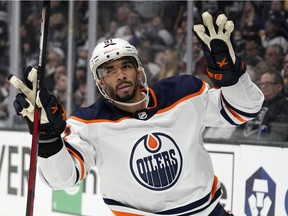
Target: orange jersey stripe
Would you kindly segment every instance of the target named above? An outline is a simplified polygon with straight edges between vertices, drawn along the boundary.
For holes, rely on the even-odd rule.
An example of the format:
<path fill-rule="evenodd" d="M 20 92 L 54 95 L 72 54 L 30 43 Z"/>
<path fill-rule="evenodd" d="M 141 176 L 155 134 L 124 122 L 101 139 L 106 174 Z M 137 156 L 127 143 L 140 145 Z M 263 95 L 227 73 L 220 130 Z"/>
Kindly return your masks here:
<path fill-rule="evenodd" d="M 99 119 L 89 120 L 85 120 L 75 116 L 71 116 L 70 118 L 75 120 L 86 124 L 95 123 L 109 122 L 113 123 L 111 122 L 117 123 L 121 121 L 126 119 L 130 119 L 130 117 L 124 117 L 114 121 L 115 120 Z M 157 104 L 156 96 L 153 90 L 151 89 L 150 88 L 150 93 L 152 98 L 154 102 L 154 106 L 152 107 L 148 107 L 148 109 L 154 108 L 158 105 Z"/>
<path fill-rule="evenodd" d="M 233 116 L 241 122 L 243 122 L 243 123 L 248 121 L 244 119 L 240 116 L 233 110 L 226 105 L 225 104 L 226 107 Z"/>
<path fill-rule="evenodd" d="M 142 216 L 142 215 L 131 213 L 121 212 L 113 210 L 111 210 L 115 216 Z"/>
<path fill-rule="evenodd" d="M 94 123 L 107 122 L 116 123 L 126 119 L 130 119 L 130 117 L 124 117 L 114 121 L 112 120 L 102 119 L 86 120 L 80 118 L 75 116 L 71 116 L 70 118 L 83 123 L 88 124 Z"/>
<path fill-rule="evenodd" d="M 188 95 L 177 101 L 168 107 L 160 110 L 155 114 L 157 114 L 165 112 L 171 109 L 177 105 L 178 104 L 190 98 L 200 95 L 205 90 L 205 86 L 204 82 L 202 82 L 202 86 L 200 90 L 199 91 L 192 94 Z M 85 120 L 75 116 L 71 116 L 70 118 L 83 123 L 87 124 L 96 123 L 109 122 L 113 123 L 117 123 L 126 119 L 132 119 L 129 117 L 124 117 L 114 121 L 115 120 L 99 119 L 89 120 Z M 148 109 L 155 108 L 157 105 L 156 95 L 152 89 L 150 89 L 150 93 L 153 99 L 154 103 L 155 103 L 153 107 L 148 107 Z"/>
<path fill-rule="evenodd" d="M 174 103 L 168 107 L 160 110 L 157 113 L 157 114 L 166 112 L 170 110 L 180 103 L 186 100 L 199 95 L 202 94 L 205 89 L 206 85 L 205 86 L 204 82 L 202 82 L 202 86 L 200 90 L 199 91 L 192 94 L 188 95 L 187 96 L 182 98 Z"/>
<path fill-rule="evenodd" d="M 149 89 L 149 91 L 153 100 L 154 104 L 154 105 L 155 106 L 151 107 L 146 108 L 148 109 L 154 108 L 158 105 L 157 102 L 156 96 L 153 90 L 151 89 Z"/>
<path fill-rule="evenodd" d="M 211 199 L 213 199 L 217 190 L 218 180 L 219 179 L 215 176 L 214 175 L 214 179 L 211 192 Z"/>
<path fill-rule="evenodd" d="M 80 179 L 81 181 L 84 177 L 85 170 L 84 165 L 84 163 L 80 157 L 74 152 L 73 151 L 73 150 L 67 147 L 66 147 L 70 154 L 78 160 L 80 164 L 81 172 Z"/>

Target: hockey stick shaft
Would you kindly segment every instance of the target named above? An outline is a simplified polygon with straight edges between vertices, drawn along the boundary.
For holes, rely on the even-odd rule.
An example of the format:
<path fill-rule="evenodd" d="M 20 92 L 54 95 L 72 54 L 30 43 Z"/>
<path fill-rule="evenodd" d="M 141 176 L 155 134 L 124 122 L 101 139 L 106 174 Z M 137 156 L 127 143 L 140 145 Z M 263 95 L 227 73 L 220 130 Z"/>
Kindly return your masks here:
<path fill-rule="evenodd" d="M 29 176 L 28 183 L 27 201 L 26 206 L 26 216 L 33 216 L 34 207 L 35 187 L 36 183 L 37 161 L 38 152 L 39 132 L 39 128 L 41 117 L 41 108 L 38 107 L 35 102 L 34 116 L 34 120 L 31 149 L 30 158 Z M 37 87 L 35 93 L 35 99 L 38 91 L 43 87 L 43 83 L 45 70 L 46 57 L 47 43 L 48 35 L 49 19 L 50 1 L 43 1 L 42 11 L 41 24 L 40 40 L 39 47 L 39 58 L 37 74 Z"/>

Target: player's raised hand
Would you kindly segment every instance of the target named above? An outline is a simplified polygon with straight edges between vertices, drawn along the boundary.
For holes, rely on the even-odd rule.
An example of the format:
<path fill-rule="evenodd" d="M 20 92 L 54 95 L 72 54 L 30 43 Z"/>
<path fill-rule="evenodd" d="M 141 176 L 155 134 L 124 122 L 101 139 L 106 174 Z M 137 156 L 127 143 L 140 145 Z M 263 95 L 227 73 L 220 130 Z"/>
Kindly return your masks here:
<path fill-rule="evenodd" d="M 202 15 L 203 24 L 199 24 L 195 25 L 193 29 L 196 34 L 198 38 L 202 43 L 202 48 L 205 56 L 207 60 L 208 70 L 208 74 L 213 80 L 216 85 L 221 86 L 229 86 L 234 84 L 238 82 L 239 77 L 245 72 L 246 68 L 244 62 L 235 56 L 235 52 L 232 45 L 231 40 L 231 34 L 234 29 L 234 25 L 232 21 L 228 20 L 224 14 L 219 15 L 214 23 L 213 19 L 210 13 L 204 12 Z"/>
<path fill-rule="evenodd" d="M 7 77 L 10 83 L 21 92 L 16 95 L 15 100 L 13 104 L 15 110 L 17 114 L 23 116 L 27 122 L 29 127 L 29 131 L 31 134 L 33 130 L 34 112 L 34 106 L 36 103 L 38 107 L 41 107 L 40 129 L 39 133 L 41 141 L 42 140 L 48 139 L 61 134 L 65 128 L 66 124 L 66 117 L 64 109 L 59 103 L 54 95 L 45 88 L 42 89 L 37 92 L 37 96 L 35 97 L 36 93 L 37 79 L 37 69 L 33 68 L 30 66 L 25 69 L 24 74 L 24 82 L 23 82 L 15 76 L 11 74 Z"/>
<path fill-rule="evenodd" d="M 26 118 L 28 118 L 32 123 L 34 120 L 34 107 L 36 96 L 35 98 L 36 93 L 37 77 L 37 69 L 33 68 L 29 65 L 25 70 L 23 75 L 24 79 L 24 84 L 20 79 L 15 76 L 11 74 L 8 77 L 9 82 L 17 89 L 21 92 L 16 95 L 16 98 L 13 104 L 17 115 L 21 115 Z M 48 121 L 47 117 L 44 112 L 42 115 L 41 123 L 48 123 Z"/>

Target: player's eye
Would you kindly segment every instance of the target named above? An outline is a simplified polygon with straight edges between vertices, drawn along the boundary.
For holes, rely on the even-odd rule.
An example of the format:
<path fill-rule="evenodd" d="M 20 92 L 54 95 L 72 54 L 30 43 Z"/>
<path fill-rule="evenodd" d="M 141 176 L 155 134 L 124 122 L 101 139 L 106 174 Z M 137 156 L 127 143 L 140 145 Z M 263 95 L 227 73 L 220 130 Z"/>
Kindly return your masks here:
<path fill-rule="evenodd" d="M 114 68 L 106 68 L 106 75 L 109 74 L 117 72 L 116 71 L 116 69 Z"/>
<path fill-rule="evenodd" d="M 97 72 L 100 79 L 106 76 L 107 75 L 112 74 L 116 72 L 116 69 L 111 67 L 112 68 L 103 68 L 97 69 Z"/>
<path fill-rule="evenodd" d="M 119 70 L 123 72 L 124 71 L 128 71 L 135 67 L 134 66 L 132 63 L 129 62 L 122 64 L 120 68 L 116 68 L 112 66 L 112 67 L 105 68 L 101 68 L 97 69 L 97 72 L 98 76 L 100 79 L 106 76 L 107 75 L 109 75 L 115 73 Z"/>
<path fill-rule="evenodd" d="M 131 63 L 127 63 L 123 65 L 122 69 L 124 69 L 128 70 L 134 67 L 133 66 Z"/>

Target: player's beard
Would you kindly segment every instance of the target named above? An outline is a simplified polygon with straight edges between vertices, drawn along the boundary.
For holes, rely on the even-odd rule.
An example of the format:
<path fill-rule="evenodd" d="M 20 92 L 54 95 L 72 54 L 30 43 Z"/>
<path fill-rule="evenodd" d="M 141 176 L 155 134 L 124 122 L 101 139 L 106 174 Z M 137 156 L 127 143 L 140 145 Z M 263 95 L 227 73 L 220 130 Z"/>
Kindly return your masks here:
<path fill-rule="evenodd" d="M 110 97 L 111 95 L 113 99 L 118 101 L 121 102 L 127 103 L 132 102 L 133 99 L 135 98 L 136 92 L 139 87 L 138 81 L 135 81 L 134 83 L 130 81 L 125 81 L 117 85 L 115 89 L 111 88 L 112 87 L 107 87 L 107 92 L 108 90 Z M 132 86 L 132 92 L 127 93 L 124 95 L 122 95 L 122 96 L 117 93 L 117 87 L 124 83 Z"/>

